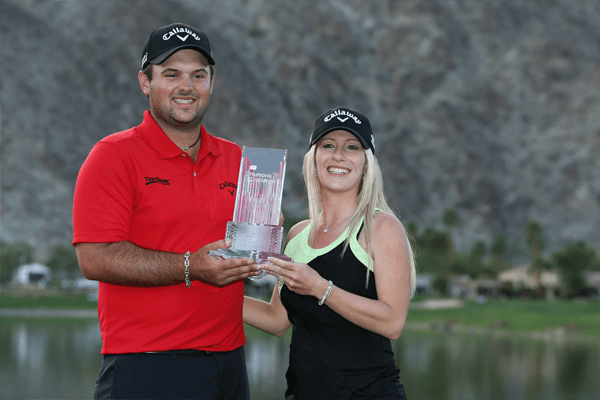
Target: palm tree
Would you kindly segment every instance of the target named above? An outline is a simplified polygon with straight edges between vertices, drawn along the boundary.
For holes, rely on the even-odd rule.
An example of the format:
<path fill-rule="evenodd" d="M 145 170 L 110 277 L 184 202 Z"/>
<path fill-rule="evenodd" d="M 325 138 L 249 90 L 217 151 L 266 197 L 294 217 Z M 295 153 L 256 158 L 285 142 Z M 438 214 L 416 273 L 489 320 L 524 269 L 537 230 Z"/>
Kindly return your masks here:
<path fill-rule="evenodd" d="M 443 213 L 442 218 L 443 223 L 446 228 L 447 242 L 447 252 L 446 259 L 448 267 L 451 263 L 453 255 L 453 244 L 451 230 L 452 228 L 457 226 L 461 223 L 457 211 L 453 208 L 446 208 Z"/>
<path fill-rule="evenodd" d="M 495 236 L 491 245 L 491 249 L 492 259 L 499 265 L 503 260 L 507 248 L 506 235 L 500 234 Z"/>
<path fill-rule="evenodd" d="M 533 274 L 535 278 L 536 286 L 539 291 L 543 261 L 541 255 L 543 248 L 542 227 L 539 222 L 532 220 L 526 224 L 526 234 L 527 244 L 529 247 L 531 254 L 531 259 L 529 267 L 529 271 Z"/>
<path fill-rule="evenodd" d="M 490 269 L 496 274 L 500 272 L 505 266 L 504 262 L 504 258 L 507 250 L 507 242 L 505 234 L 497 234 L 494 238 L 491 244 L 490 250 L 491 254 L 491 258 L 489 262 Z"/>

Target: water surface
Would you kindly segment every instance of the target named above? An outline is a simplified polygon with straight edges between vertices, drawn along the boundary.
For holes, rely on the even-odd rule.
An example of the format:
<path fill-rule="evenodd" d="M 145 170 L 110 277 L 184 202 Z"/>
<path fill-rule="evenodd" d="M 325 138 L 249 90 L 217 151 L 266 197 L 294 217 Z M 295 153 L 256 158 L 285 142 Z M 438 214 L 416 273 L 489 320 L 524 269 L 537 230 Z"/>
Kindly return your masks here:
<path fill-rule="evenodd" d="M 600 398 L 600 351 L 598 343 L 585 343 L 555 342 L 514 337 L 499 338 L 476 334 L 406 331 L 394 344 L 397 360 L 408 397 L 413 400 L 480 400 L 484 399 L 539 400 L 587 400 Z M 101 339 L 97 320 L 89 319 L 2 319 L 0 325 L 0 397 L 4 399 L 92 399 L 94 382 L 98 374 L 101 358 Z M 289 351 L 289 336 L 280 339 L 247 327 L 246 357 L 252 398 L 261 400 L 282 399 L 286 387 L 284 374 L 287 368 Z"/>

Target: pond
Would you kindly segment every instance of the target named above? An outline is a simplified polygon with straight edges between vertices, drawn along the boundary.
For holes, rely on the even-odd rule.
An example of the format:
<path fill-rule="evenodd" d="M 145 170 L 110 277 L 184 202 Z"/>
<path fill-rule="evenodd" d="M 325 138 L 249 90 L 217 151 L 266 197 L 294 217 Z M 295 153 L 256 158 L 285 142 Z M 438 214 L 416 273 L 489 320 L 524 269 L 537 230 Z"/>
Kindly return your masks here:
<path fill-rule="evenodd" d="M 394 344 L 397 362 L 402 371 L 401 380 L 405 386 L 409 399 L 446 400 L 510 399 L 514 400 L 600 399 L 600 349 L 597 343 L 554 342 L 514 337 L 492 337 L 476 334 L 412 331 L 406 330 Z M 89 319 L 49 319 L 33 318 L 3 319 L 0 325 L 0 396 L 4 399 L 92 399 L 94 382 L 99 372 L 101 340 L 97 321 Z M 282 399 L 286 387 L 284 374 L 288 364 L 289 344 L 288 334 L 282 339 L 270 336 L 252 328 L 247 328 L 246 354 L 252 400 Z"/>

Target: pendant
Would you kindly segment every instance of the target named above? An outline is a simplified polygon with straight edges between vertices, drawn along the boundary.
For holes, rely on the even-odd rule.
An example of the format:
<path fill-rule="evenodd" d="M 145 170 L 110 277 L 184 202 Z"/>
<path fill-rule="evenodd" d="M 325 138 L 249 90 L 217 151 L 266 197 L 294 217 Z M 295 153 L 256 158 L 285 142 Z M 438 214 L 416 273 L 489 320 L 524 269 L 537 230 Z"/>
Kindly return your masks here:
<path fill-rule="evenodd" d="M 323 231 L 323 233 L 327 233 L 328 232 L 329 224 Z"/>

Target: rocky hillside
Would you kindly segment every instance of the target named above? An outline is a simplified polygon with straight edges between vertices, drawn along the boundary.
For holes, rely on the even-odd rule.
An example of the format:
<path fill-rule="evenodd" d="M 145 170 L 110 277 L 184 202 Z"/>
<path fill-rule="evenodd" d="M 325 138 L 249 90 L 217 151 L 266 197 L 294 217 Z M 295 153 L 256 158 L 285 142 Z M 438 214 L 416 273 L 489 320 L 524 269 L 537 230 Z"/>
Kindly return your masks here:
<path fill-rule="evenodd" d="M 138 124 L 148 104 L 137 83 L 140 53 L 147 36 L 156 27 L 179 21 L 200 27 L 211 38 L 217 70 L 215 88 L 205 123 L 210 132 L 244 145 L 290 149 L 283 211 L 290 220 L 307 214 L 300 168 L 314 119 L 322 110 L 344 104 L 369 115 L 377 138 L 377 153 L 384 171 L 389 200 L 405 221 L 414 220 L 420 229 L 430 226 L 441 228 L 440 218 L 444 208 L 454 207 L 462 220 L 455 237 L 459 250 L 468 250 L 477 239 L 489 242 L 496 234 L 505 233 L 519 257 L 525 257 L 524 225 L 534 219 L 543 225 L 549 251 L 556 250 L 569 240 L 584 240 L 600 251 L 600 3 L 592 0 L 479 0 L 278 1 L 260 0 L 190 1 L 114 0 L 93 1 L 4 0 L 0 1 L 1 200 L 1 239 L 9 242 L 24 240 L 36 246 L 36 257 L 42 261 L 53 244 L 70 242 L 72 195 L 77 172 L 93 144 L 106 135 Z"/>

